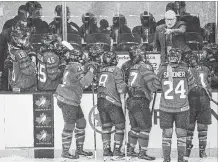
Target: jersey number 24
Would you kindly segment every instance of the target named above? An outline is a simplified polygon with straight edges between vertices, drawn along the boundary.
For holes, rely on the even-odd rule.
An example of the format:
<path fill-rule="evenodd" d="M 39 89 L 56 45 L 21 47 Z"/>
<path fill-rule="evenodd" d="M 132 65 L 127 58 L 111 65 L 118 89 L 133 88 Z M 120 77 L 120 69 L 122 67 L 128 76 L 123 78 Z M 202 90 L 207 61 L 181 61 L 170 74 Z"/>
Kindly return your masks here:
<path fill-rule="evenodd" d="M 186 97 L 185 93 L 186 93 L 185 87 L 184 80 L 180 80 L 174 90 L 173 83 L 174 82 L 172 82 L 168 80 L 169 81 L 164 81 L 163 85 L 164 84 L 166 86 L 168 86 L 168 88 L 164 94 L 165 99 L 174 99 L 174 96 L 169 94 L 173 91 L 174 91 L 174 94 L 180 94 L 180 98 L 183 99 L 187 98 Z"/>

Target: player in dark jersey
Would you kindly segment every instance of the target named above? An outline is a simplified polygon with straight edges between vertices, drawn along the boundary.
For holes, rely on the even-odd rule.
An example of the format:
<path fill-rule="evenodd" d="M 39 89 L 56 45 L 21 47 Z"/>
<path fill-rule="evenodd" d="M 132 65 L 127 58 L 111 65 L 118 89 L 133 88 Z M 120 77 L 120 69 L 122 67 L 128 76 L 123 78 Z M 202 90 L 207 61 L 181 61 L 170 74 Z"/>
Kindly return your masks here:
<path fill-rule="evenodd" d="M 130 58 L 132 61 L 132 65 L 129 70 L 128 87 L 128 93 L 129 97 L 127 100 L 127 107 L 129 111 L 129 117 L 131 126 L 131 130 L 128 133 L 127 155 L 137 157 L 141 159 L 150 160 L 155 160 L 155 157 L 150 156 L 147 154 L 147 150 L 149 139 L 149 134 L 152 126 L 152 122 L 151 113 L 149 107 L 151 100 L 152 96 L 152 92 L 154 92 L 160 87 L 160 83 L 156 75 L 153 70 L 152 66 L 143 62 L 142 50 L 139 48 L 135 48 L 135 50 L 130 53 Z M 138 142 L 140 146 L 140 150 L 138 155 L 134 150 L 137 143 Z"/>
<path fill-rule="evenodd" d="M 57 87 L 61 80 L 63 70 L 60 69 L 59 66 L 61 63 L 61 61 L 58 54 L 59 50 L 59 48 L 61 45 L 58 35 L 54 34 L 46 34 L 44 37 L 42 46 L 38 55 L 38 89 L 41 90 L 56 90 Z"/>
<path fill-rule="evenodd" d="M 186 149 L 186 130 L 188 126 L 189 122 L 189 109 L 188 94 L 191 88 L 195 85 L 193 76 L 186 65 L 180 62 L 181 60 L 181 50 L 172 48 L 167 55 L 168 57 L 168 63 L 163 64 L 159 69 L 158 76 L 161 82 L 161 88 L 162 92 L 160 102 L 160 126 L 163 131 L 162 136 L 162 148 L 163 152 L 164 162 L 170 162 L 171 147 L 172 139 L 173 127 L 173 123 L 175 122 L 177 141 L 178 158 L 178 162 L 185 162 L 184 157 Z"/>
<path fill-rule="evenodd" d="M 103 53 L 103 66 L 100 68 L 98 76 L 98 82 L 97 107 L 99 112 L 102 125 L 102 135 L 103 145 L 104 151 L 103 156 L 108 156 L 123 157 L 126 155 L 120 151 L 123 143 L 125 126 L 125 117 L 123 112 L 125 107 L 125 100 L 124 95 L 126 92 L 126 84 L 125 84 L 122 71 L 116 66 L 118 62 L 116 57 L 116 53 L 112 51 Z M 114 137 L 114 149 L 112 153 L 111 149 L 111 130 L 114 125 L 116 131 Z"/>
<path fill-rule="evenodd" d="M 205 149 L 207 144 L 207 137 L 208 125 L 210 125 L 212 121 L 211 120 L 211 112 L 210 101 L 212 96 L 211 93 L 211 89 L 210 85 L 211 79 L 211 74 L 209 69 L 198 61 L 198 57 L 194 54 L 195 55 L 190 56 L 190 69 L 195 79 L 195 82 L 197 86 L 193 88 L 189 94 L 190 116 L 190 122 L 189 126 L 187 130 L 186 155 L 187 158 L 189 158 L 191 151 L 192 147 L 193 147 L 192 143 L 196 121 L 197 123 L 197 127 L 199 142 L 199 154 L 200 158 L 206 157 Z"/>
<path fill-rule="evenodd" d="M 86 65 L 88 72 L 85 72 L 81 63 L 83 54 L 81 51 L 72 50 L 72 53 L 68 56 L 70 57 L 70 61 L 66 67 L 63 75 L 63 79 L 62 84 L 59 84 L 56 90 L 57 104 L 62 109 L 63 117 L 65 122 L 64 127 L 62 134 L 62 157 L 67 158 L 76 159 L 80 157 L 78 155 L 88 156 L 92 156 L 94 154 L 91 152 L 83 151 L 83 147 L 85 138 L 85 133 L 86 121 L 82 110 L 80 106 L 83 90 L 84 87 L 88 86 L 92 83 L 93 79 L 93 74 L 96 68 L 95 64 L 90 63 Z M 70 152 L 69 153 L 73 134 L 74 130 L 76 141 L 76 150 L 75 155 L 72 155 Z"/>
<path fill-rule="evenodd" d="M 19 21 L 16 25 L 12 27 L 11 38 L 9 42 L 8 41 L 9 49 L 9 56 L 13 63 L 13 68 L 9 75 L 10 82 L 9 80 L 9 82 L 11 86 L 13 91 L 25 91 L 36 90 L 36 67 L 34 63 L 31 59 L 29 53 L 33 53 L 30 44 L 29 40 L 30 34 L 30 29 L 26 26 L 26 22 Z"/>

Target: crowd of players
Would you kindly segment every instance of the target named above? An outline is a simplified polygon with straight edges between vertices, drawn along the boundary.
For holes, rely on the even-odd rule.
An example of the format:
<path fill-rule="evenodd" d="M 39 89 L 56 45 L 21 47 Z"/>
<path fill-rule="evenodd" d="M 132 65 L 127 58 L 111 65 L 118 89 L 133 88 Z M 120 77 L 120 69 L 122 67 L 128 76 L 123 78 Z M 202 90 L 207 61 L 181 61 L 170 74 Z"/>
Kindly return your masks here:
<path fill-rule="evenodd" d="M 130 60 L 124 63 L 121 68 L 117 67 L 118 61 L 115 51 L 105 51 L 102 44 L 94 44 L 87 50 L 75 48 L 67 41 L 63 41 L 60 35 L 62 31 L 60 24 L 61 18 L 57 16 L 50 25 L 38 18 L 41 6 L 38 2 L 27 2 L 26 5 L 19 7 L 18 16 L 6 22 L 0 37 L 0 49 L 2 53 L 6 52 L 3 69 L 8 72 L 8 88 L 15 92 L 53 91 L 57 99 L 57 104 L 61 108 L 65 122 L 62 134 L 62 157 L 76 159 L 81 155 L 90 157 L 94 153 L 83 150 L 86 122 L 83 112 L 80 106 L 83 90 L 91 85 L 97 89 L 97 105 L 102 125 L 103 157 L 123 158 L 126 154 L 121 151 L 125 132 L 125 116 L 127 108 L 131 127 L 128 132 L 127 147 L 127 156 L 148 160 L 155 160 L 155 157 L 148 155 L 147 150 L 152 122 L 152 110 L 148 107 L 153 99 L 152 94 L 161 89 L 160 112 L 160 126 L 163 131 L 162 136 L 162 146 L 164 162 L 171 162 L 171 145 L 173 130 L 173 125 L 175 121 L 177 140 L 178 162 L 187 162 L 193 146 L 192 142 L 194 129 L 197 121 L 199 144 L 199 156 L 202 158 L 206 156 L 205 150 L 206 146 L 208 125 L 211 124 L 211 113 L 210 102 L 212 98 L 211 93 L 211 81 L 217 70 L 217 45 L 209 41 L 198 54 L 192 51 L 186 43 L 184 36 L 189 22 L 185 19 L 187 15 L 193 18 L 191 22 L 195 22 L 196 18 L 185 12 L 185 2 L 168 3 L 164 20 L 159 21 L 159 25 L 156 24 L 152 15 L 147 13 L 141 14 L 142 26 L 135 27 L 132 32 L 140 34 L 143 40 L 147 38 L 143 29 L 147 27 L 147 32 L 154 33 L 153 51 L 160 50 L 161 62 L 157 75 L 145 56 L 146 52 L 143 44 L 131 45 L 128 49 Z M 106 20 L 100 20 L 101 28 L 97 27 L 94 14 L 89 13 L 81 18 L 84 24 L 80 28 L 72 22 L 67 25 L 67 31 L 83 36 L 98 32 L 102 32 L 111 35 L 112 39 L 117 36 L 113 28 L 119 28 L 119 33 L 131 33 L 125 22 L 125 17 L 120 15 L 118 19 L 114 18 L 111 32 L 106 30 L 107 25 Z M 41 38 L 39 48 L 35 48 L 30 41 L 32 35 L 38 33 L 44 34 Z M 76 152 L 72 153 L 70 149 L 74 131 L 76 143 Z M 111 130 L 115 125 L 114 144 L 113 152 L 111 148 Z M 88 34 L 86 28 L 86 15 L 90 18 L 91 28 Z M 60 17 L 62 5 L 58 5 L 55 10 Z M 135 145 L 139 143 L 139 153 L 135 153 Z M 179 17 L 176 8 L 179 3 L 181 7 Z M 2 77 L 6 75 L 2 72 Z M 30 16 L 26 17 L 28 12 Z"/>

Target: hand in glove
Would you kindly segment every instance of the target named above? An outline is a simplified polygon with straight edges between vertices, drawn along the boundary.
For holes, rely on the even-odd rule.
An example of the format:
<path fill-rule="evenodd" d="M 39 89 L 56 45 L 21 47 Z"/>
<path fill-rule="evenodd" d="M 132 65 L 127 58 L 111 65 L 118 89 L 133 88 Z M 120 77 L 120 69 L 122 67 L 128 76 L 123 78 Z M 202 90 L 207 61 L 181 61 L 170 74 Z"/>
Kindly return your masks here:
<path fill-rule="evenodd" d="M 93 72 L 94 75 L 98 74 L 97 73 L 98 63 L 94 62 L 91 61 L 91 62 L 86 63 L 84 66 L 85 73 L 86 71 L 87 73 L 90 69 L 92 73 Z"/>

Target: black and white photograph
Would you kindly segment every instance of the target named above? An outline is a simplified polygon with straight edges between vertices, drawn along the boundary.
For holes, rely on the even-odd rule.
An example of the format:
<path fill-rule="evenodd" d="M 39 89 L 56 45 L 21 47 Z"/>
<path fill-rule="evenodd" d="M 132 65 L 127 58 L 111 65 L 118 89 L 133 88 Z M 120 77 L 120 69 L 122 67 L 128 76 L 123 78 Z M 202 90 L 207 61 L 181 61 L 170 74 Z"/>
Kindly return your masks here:
<path fill-rule="evenodd" d="M 146 162 L 150 161 L 159 162 L 218 162 L 218 1 L 71 1 L 0 1 L 0 162 Z"/>

